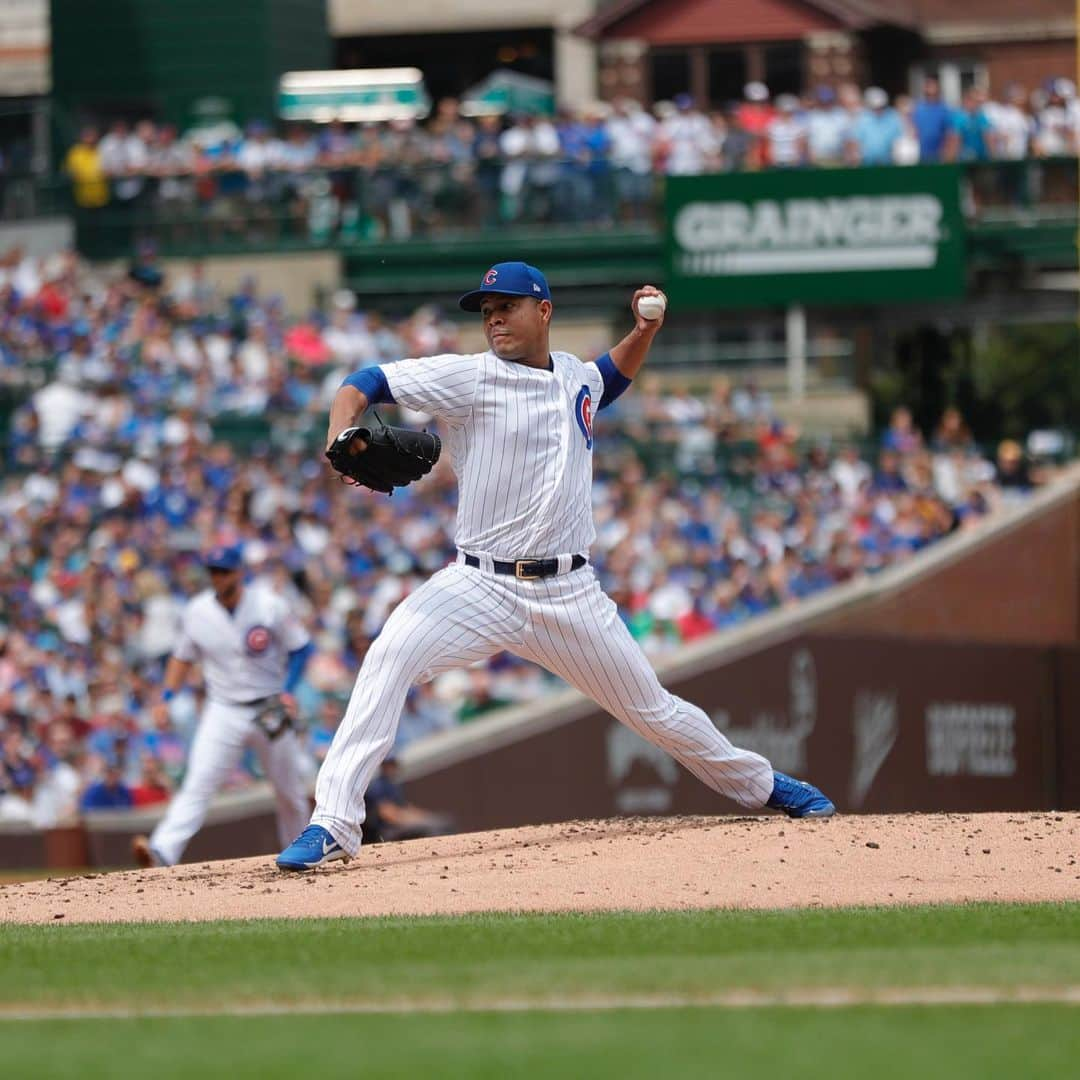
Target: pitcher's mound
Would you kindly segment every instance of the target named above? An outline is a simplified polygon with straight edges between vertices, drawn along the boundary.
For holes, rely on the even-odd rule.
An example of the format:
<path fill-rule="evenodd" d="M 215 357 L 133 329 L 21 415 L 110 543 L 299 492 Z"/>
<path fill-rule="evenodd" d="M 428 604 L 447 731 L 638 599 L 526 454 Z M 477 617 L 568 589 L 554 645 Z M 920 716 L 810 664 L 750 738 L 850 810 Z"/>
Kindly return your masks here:
<path fill-rule="evenodd" d="M 803 822 L 774 817 L 652 818 L 575 822 L 366 847 L 356 859 L 305 875 L 285 874 L 274 869 L 272 856 L 14 884 L 0 888 L 0 922 L 170 921 L 278 917 L 426 915 L 522 911 L 548 912 L 624 909 L 769 908 L 1001 901 L 1059 901 L 1080 899 L 1080 813 L 999 814 L 855 816 Z"/>

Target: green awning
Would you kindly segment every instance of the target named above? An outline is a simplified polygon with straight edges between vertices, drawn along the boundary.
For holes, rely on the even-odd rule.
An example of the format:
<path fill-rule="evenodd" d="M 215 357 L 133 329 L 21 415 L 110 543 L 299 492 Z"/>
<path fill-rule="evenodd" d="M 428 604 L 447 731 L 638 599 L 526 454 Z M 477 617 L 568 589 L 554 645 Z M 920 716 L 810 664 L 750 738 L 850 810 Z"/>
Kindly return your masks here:
<path fill-rule="evenodd" d="M 537 115 L 553 115 L 555 106 L 554 85 L 549 81 L 525 75 L 506 69 L 499 69 L 466 92 L 462 100 L 462 112 L 466 115 L 517 113 L 527 113 Z"/>
<path fill-rule="evenodd" d="M 424 86 L 422 72 L 414 68 L 360 69 L 333 71 L 290 72 L 282 76 L 279 84 L 278 113 L 282 119 L 327 122 L 338 120 L 349 122 L 374 121 L 425 117 L 430 110 L 431 101 Z"/>

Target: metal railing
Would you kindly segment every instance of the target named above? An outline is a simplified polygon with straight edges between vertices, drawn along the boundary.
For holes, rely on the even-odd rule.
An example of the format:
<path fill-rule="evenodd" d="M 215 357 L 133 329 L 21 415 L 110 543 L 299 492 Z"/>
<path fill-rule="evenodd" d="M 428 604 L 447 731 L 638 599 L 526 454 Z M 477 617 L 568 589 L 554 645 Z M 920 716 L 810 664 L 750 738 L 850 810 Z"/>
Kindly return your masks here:
<path fill-rule="evenodd" d="M 0 176 L 0 219 L 11 221 L 62 213 L 75 215 L 80 249 L 95 257 L 127 254 L 140 240 L 152 240 L 160 249 L 178 253 L 328 247 L 359 247 L 374 241 L 462 235 L 521 226 L 542 227 L 567 233 L 659 224 L 663 210 L 664 177 L 635 173 L 608 162 L 520 161 L 507 162 L 314 168 L 301 171 L 249 173 L 231 167 L 195 174 L 127 177 L 73 184 L 69 177 Z M 964 210 L 971 222 L 1028 224 L 1077 218 L 1077 161 L 1076 157 L 965 163 Z"/>

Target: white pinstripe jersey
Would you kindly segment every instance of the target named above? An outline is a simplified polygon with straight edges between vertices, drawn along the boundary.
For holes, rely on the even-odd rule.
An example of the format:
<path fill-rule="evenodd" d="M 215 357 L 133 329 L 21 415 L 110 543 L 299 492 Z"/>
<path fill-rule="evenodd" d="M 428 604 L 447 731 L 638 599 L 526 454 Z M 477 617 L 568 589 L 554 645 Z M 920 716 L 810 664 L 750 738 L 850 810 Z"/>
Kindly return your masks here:
<path fill-rule="evenodd" d="M 603 394 L 603 378 L 597 366 L 564 352 L 552 352 L 553 371 L 500 359 L 491 352 L 465 355 L 448 354 L 381 365 L 395 402 L 434 415 L 446 423 L 446 447 L 460 487 L 455 542 L 467 554 L 488 554 L 497 559 L 548 558 L 560 554 L 587 553 L 595 537 L 591 498 L 592 474 L 592 418 Z"/>
<path fill-rule="evenodd" d="M 188 602 L 183 611 L 180 636 L 171 653 L 178 659 L 190 662 L 200 661 L 209 698 L 227 704 L 245 703 L 282 692 L 289 653 L 306 645 L 309 640 L 307 631 L 283 598 L 264 585 L 245 585 L 236 609 L 231 613 L 218 601 L 212 589 L 203 590 Z"/>

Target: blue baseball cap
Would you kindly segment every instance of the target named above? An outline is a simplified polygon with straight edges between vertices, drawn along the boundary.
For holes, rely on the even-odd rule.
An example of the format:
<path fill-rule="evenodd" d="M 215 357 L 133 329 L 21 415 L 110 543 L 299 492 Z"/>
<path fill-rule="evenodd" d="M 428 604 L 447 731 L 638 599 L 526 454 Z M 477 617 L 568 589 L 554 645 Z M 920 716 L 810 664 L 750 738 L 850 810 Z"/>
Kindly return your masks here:
<path fill-rule="evenodd" d="M 231 546 L 218 546 L 212 549 L 205 557 L 204 562 L 207 568 L 231 571 L 239 569 L 242 565 L 242 555 L 241 548 L 237 545 Z"/>
<path fill-rule="evenodd" d="M 479 312 L 484 296 L 494 294 L 532 297 L 537 300 L 551 300 L 551 293 L 545 277 L 538 269 L 524 262 L 504 262 L 493 265 L 483 276 L 480 287 L 463 295 L 459 301 L 459 305 L 464 311 Z"/>

